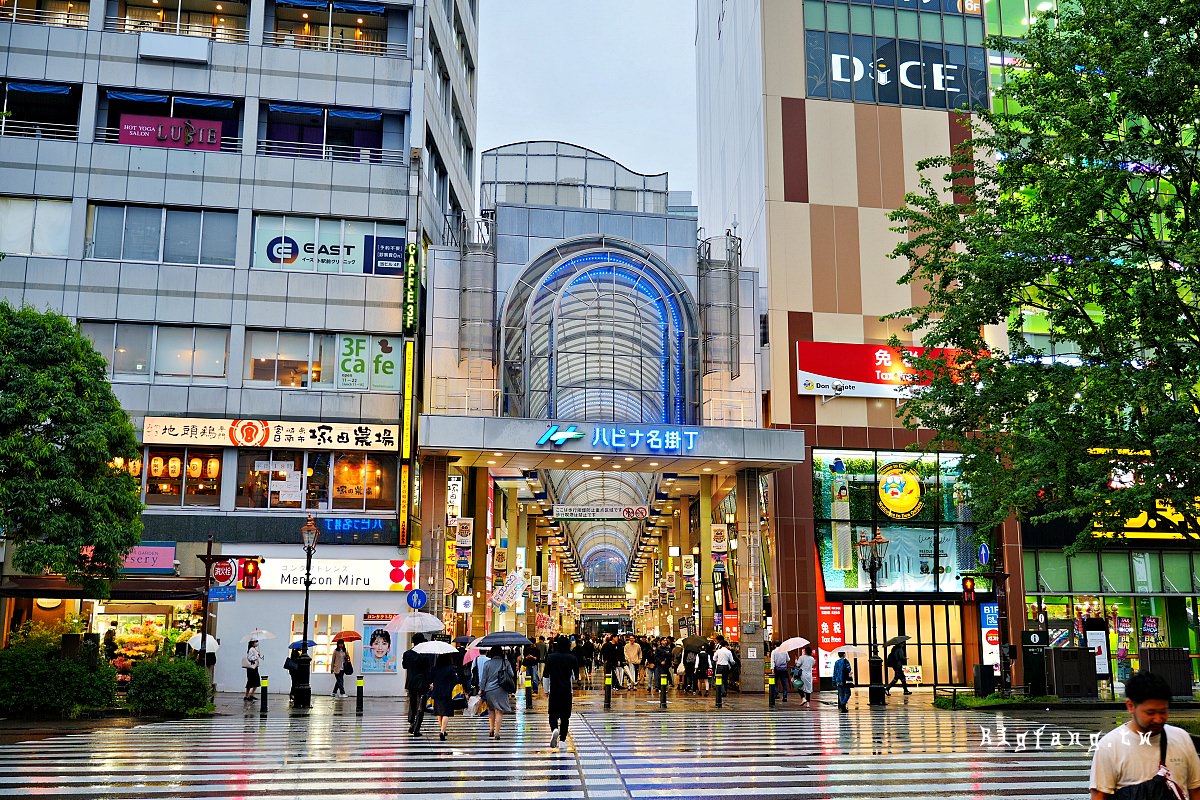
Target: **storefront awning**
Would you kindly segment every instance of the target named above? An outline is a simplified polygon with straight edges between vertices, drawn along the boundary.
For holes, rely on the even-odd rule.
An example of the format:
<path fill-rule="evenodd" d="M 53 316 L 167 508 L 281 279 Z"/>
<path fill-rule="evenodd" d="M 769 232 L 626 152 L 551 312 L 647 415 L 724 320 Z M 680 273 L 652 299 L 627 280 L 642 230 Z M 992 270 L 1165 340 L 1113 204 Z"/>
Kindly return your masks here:
<path fill-rule="evenodd" d="M 205 582 L 203 578 L 155 577 L 140 577 L 117 580 L 111 584 L 109 600 L 203 600 Z M 75 599 L 94 599 L 78 585 L 69 583 L 64 578 L 37 576 L 9 576 L 0 585 L 0 597 Z"/>
<path fill-rule="evenodd" d="M 57 84 L 33 83 L 26 83 L 10 82 L 7 89 L 11 92 L 20 92 L 46 94 L 58 94 L 65 95 L 70 93 L 71 87 L 67 85 Z"/>

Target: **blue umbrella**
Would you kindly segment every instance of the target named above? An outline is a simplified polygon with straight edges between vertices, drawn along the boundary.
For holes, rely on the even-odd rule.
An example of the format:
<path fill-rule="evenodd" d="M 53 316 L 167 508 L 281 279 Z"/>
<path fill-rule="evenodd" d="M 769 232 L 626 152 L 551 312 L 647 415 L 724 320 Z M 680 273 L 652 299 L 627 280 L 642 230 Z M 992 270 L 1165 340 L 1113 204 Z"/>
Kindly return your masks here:
<path fill-rule="evenodd" d="M 298 640 L 289 645 L 289 649 L 294 650 L 300 650 L 306 648 L 312 648 L 316 646 L 316 642 L 312 640 Z"/>

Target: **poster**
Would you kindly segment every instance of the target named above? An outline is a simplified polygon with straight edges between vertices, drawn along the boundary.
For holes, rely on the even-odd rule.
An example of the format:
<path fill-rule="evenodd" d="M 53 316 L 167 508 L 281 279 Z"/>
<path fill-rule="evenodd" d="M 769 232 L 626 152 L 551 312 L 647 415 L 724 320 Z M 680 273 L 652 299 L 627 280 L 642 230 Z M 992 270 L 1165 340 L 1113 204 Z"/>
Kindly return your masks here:
<path fill-rule="evenodd" d="M 379 615 L 363 615 L 363 638 L 364 644 L 359 671 L 364 674 L 380 674 L 397 672 L 399 634 L 386 629 L 390 616 L 385 619 L 379 619 Z"/>
<path fill-rule="evenodd" d="M 1000 657 L 999 616 L 999 603 L 981 603 L 979 607 L 983 647 L 983 663 L 994 665 L 994 674 L 999 675 Z"/>
<path fill-rule="evenodd" d="M 957 539 L 952 528 L 945 528 L 935 542 L 935 533 L 933 529 L 892 526 L 881 531 L 890 542 L 887 556 L 877 578 L 879 591 L 908 592 L 933 592 L 938 590 L 937 576 L 949 575 L 948 582 L 952 583 L 959 566 Z M 858 590 L 867 591 L 870 587 L 870 575 L 859 562 Z M 941 590 L 946 591 L 951 588 L 944 582 Z M 870 531 L 865 528 L 861 531 L 869 535 Z"/>
<path fill-rule="evenodd" d="M 1107 626 L 1101 628 L 1085 630 L 1086 644 L 1093 654 L 1096 662 L 1096 674 L 1098 678 L 1110 678 L 1110 673 L 1108 649 L 1108 635 Z"/>
<path fill-rule="evenodd" d="M 845 645 L 843 603 L 819 603 L 818 608 L 818 635 L 819 677 L 832 677 L 834 663 L 838 649 Z"/>

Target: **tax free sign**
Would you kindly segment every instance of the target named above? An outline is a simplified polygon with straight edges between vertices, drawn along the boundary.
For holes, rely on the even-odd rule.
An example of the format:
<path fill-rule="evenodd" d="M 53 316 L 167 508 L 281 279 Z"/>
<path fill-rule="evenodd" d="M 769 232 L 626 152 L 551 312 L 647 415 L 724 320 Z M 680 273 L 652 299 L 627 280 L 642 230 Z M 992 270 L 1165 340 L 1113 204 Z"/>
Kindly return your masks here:
<path fill-rule="evenodd" d="M 342 333 L 337 338 L 337 385 L 339 389 L 385 390 L 398 391 L 401 386 L 401 370 L 402 350 L 399 337 L 377 336 L 355 333 Z"/>

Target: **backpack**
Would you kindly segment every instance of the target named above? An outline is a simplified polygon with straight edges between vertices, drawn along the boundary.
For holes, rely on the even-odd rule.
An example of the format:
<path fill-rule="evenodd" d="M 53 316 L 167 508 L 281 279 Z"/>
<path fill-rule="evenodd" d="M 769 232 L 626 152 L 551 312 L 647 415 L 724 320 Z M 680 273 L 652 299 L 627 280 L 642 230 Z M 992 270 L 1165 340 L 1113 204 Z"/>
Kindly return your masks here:
<path fill-rule="evenodd" d="M 697 661 L 697 653 L 694 651 L 688 651 L 685 656 L 684 660 L 687 667 L 694 669 L 696 665 Z"/>

